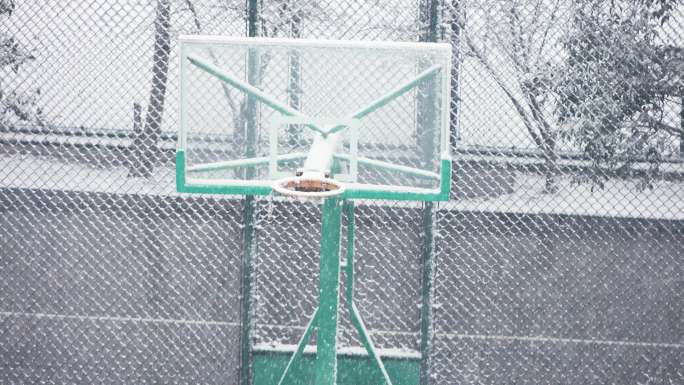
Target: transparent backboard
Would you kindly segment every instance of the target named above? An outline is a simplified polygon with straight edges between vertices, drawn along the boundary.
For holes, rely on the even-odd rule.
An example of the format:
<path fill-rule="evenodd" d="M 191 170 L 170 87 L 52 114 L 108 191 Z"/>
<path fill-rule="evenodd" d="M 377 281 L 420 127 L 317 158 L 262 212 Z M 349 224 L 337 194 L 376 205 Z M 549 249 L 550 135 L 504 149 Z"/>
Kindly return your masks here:
<path fill-rule="evenodd" d="M 301 174 L 313 165 L 325 171 L 325 176 L 344 183 L 344 198 L 432 200 L 448 198 L 451 166 L 448 141 L 448 119 L 451 49 L 447 44 L 364 42 L 194 36 L 182 36 L 180 40 L 181 92 L 181 120 L 177 156 L 177 188 L 182 192 L 270 195 L 274 180 Z M 325 143 L 326 151 L 311 155 L 316 141 Z"/>

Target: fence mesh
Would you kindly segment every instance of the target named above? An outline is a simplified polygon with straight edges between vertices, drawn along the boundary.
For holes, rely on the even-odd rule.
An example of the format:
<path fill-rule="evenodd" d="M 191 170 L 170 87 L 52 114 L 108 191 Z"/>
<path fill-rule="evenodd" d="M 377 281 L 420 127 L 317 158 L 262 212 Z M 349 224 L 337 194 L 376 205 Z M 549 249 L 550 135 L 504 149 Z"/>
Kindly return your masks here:
<path fill-rule="evenodd" d="M 295 343 L 316 303 L 319 206 L 256 198 L 255 239 L 245 238 L 248 200 L 238 197 L 176 195 L 174 154 L 179 108 L 178 34 L 189 34 L 404 41 L 447 41 L 453 45 L 451 133 L 454 176 L 451 201 L 438 204 L 433 218 L 435 279 L 430 382 L 434 384 L 684 384 L 684 225 L 683 150 L 684 7 L 675 1 L 519 0 L 317 1 L 126 0 L 106 2 L 20 1 L 0 0 L 0 265 L 0 383 L 240 383 L 244 249 L 253 245 L 253 346 Z M 417 204 L 378 201 L 356 203 L 356 300 L 378 346 L 413 351 L 420 349 L 422 263 L 424 207 Z M 339 338 L 343 346 L 359 345 L 348 319 L 343 317 Z"/>

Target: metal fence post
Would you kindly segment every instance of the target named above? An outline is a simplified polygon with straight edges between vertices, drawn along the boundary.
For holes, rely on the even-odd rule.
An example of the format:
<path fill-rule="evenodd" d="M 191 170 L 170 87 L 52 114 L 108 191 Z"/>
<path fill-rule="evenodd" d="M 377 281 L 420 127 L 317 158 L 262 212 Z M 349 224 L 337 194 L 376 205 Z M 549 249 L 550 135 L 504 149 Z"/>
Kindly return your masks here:
<path fill-rule="evenodd" d="M 423 206 L 422 216 L 423 236 L 423 244 L 421 248 L 421 264 L 422 268 L 421 277 L 421 303 L 420 346 L 421 357 L 420 376 L 420 385 L 426 385 L 430 384 L 430 378 L 432 363 L 431 350 L 434 337 L 433 328 L 433 320 L 432 303 L 434 295 L 434 232 L 435 214 L 433 202 L 425 202 Z"/>
<path fill-rule="evenodd" d="M 422 209 L 422 229 L 421 266 L 422 270 L 421 279 L 420 345 L 421 361 L 419 379 L 421 385 L 429 385 L 432 366 L 431 354 L 433 338 L 433 320 L 432 305 L 434 293 L 434 287 L 433 283 L 434 277 L 434 234 L 435 210 L 433 202 L 426 202 Z M 419 12 L 421 23 L 421 30 L 420 41 L 427 42 L 435 42 L 439 40 L 439 14 L 442 7 L 441 0 L 422 0 Z M 428 113 L 419 122 L 423 130 L 434 130 L 434 100 L 425 100 Z M 432 158 L 436 149 L 431 139 L 435 136 L 422 133 L 430 143 L 420 143 L 425 150 L 425 156 Z M 427 86 L 435 86 L 433 81 Z"/>
<path fill-rule="evenodd" d="M 243 222 L 244 226 L 242 244 L 243 248 L 241 270 L 241 298 L 240 321 L 241 325 L 240 340 L 240 385 L 247 385 L 251 384 L 251 359 L 253 324 L 254 320 L 253 313 L 253 280 L 254 276 L 253 265 L 253 257 L 256 241 L 255 227 L 256 201 L 254 196 L 246 196 L 244 200 Z M 256 115 L 256 101 L 253 97 L 248 96 L 246 107 L 245 137 L 246 143 L 245 153 L 246 157 L 253 157 L 256 152 L 256 132 L 257 128 Z M 246 35 L 253 38 L 258 35 L 259 0 L 246 0 L 247 18 Z M 250 51 L 248 59 L 248 79 L 251 84 L 256 83 L 258 63 L 255 52 Z M 254 169 L 246 169 L 247 178 L 253 177 Z"/>
<path fill-rule="evenodd" d="M 434 42 L 438 41 L 439 33 L 439 14 L 442 7 L 441 0 L 421 0 L 419 13 L 420 17 L 420 41 L 427 42 Z"/>
<path fill-rule="evenodd" d="M 679 150 L 681 159 L 682 158 L 684 158 L 684 97 L 683 95 L 680 99 L 680 131 L 681 129 L 680 136 L 680 145 Z"/>
<path fill-rule="evenodd" d="M 460 135 L 458 121 L 459 116 L 458 105 L 460 97 L 460 75 L 460 48 L 461 26 L 459 18 L 461 10 L 461 0 L 444 0 L 452 3 L 447 7 L 442 7 L 451 13 L 448 18 L 449 22 L 449 41 L 452 46 L 452 54 L 451 83 L 450 88 L 451 102 L 449 114 L 450 120 L 450 144 L 454 149 Z"/>

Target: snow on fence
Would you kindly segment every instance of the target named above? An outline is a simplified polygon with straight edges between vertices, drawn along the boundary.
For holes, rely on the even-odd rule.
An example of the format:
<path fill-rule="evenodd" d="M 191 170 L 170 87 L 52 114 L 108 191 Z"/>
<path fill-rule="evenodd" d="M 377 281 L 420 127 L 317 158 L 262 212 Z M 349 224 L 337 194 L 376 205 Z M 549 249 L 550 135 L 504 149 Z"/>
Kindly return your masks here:
<path fill-rule="evenodd" d="M 404 1 L 184 0 L 56 1 L 0 1 L 0 327 L 0 383 L 249 383 L 250 358 L 263 347 L 287 347 L 296 342 L 316 299 L 319 207 L 270 197 L 252 201 L 240 196 L 187 196 L 176 193 L 173 157 L 178 121 L 178 34 L 188 34 L 403 41 L 447 41 L 454 49 L 451 123 L 453 166 L 452 200 L 436 205 L 430 216 L 422 204 L 362 201 L 355 209 L 358 254 L 357 299 L 380 350 L 417 358 L 421 349 L 421 306 L 432 305 L 426 384 L 528 384 L 683 383 L 684 255 L 684 180 L 682 172 L 684 7 L 673 2 L 545 0 L 541 1 L 427 0 Z M 434 250 L 434 290 L 427 305 L 421 295 L 426 244 Z M 356 352 L 360 344 L 347 318 L 338 337 L 344 351 Z M 241 143 L 232 136 L 212 143 Z M 245 319 L 252 329 L 245 339 Z M 433 232 L 425 233 L 426 217 Z M 254 302 L 245 308 L 247 294 Z"/>

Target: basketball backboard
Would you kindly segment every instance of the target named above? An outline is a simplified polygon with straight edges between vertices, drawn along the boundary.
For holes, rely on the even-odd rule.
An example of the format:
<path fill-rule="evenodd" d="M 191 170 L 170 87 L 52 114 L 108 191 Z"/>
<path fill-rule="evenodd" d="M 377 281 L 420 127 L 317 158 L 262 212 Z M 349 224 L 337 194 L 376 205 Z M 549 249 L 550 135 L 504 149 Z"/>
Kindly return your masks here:
<path fill-rule="evenodd" d="M 444 200 L 448 198 L 451 169 L 448 140 L 451 46 L 444 44 L 335 41 L 195 36 L 181 36 L 180 41 L 181 95 L 181 111 L 177 158 L 177 190 L 183 192 L 254 195 L 266 195 L 287 187 L 288 181 L 311 174 L 332 186 L 330 194 L 339 194 L 346 199 Z"/>

